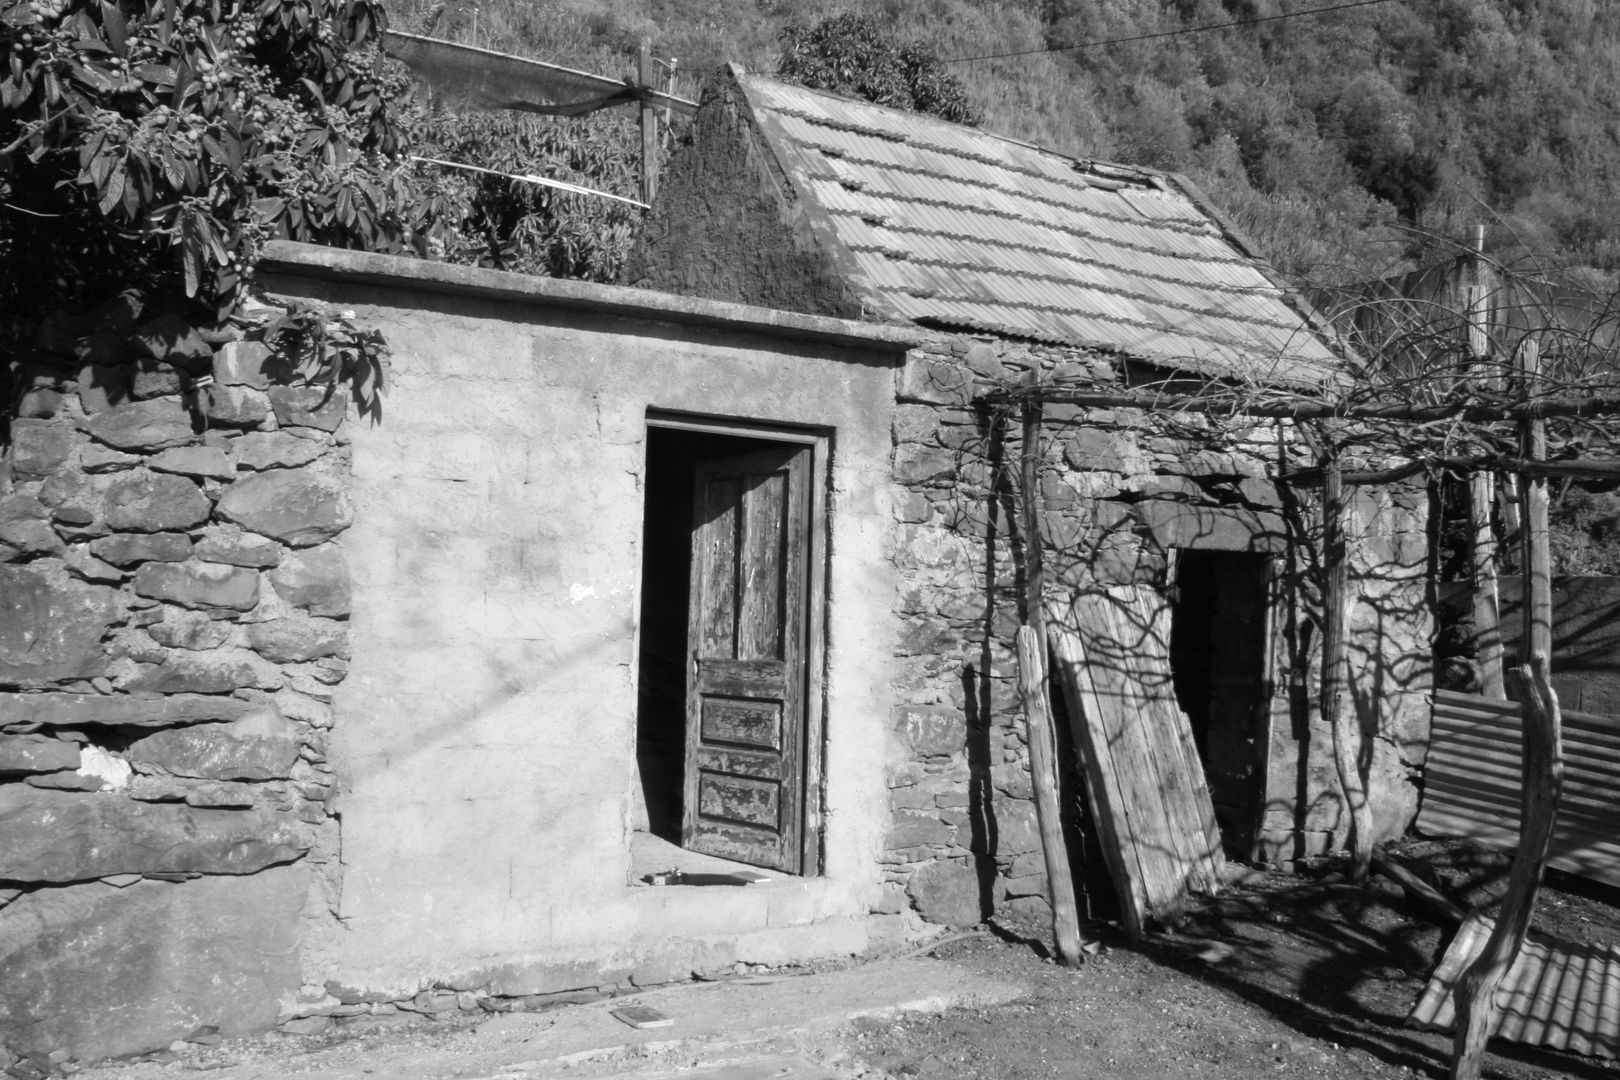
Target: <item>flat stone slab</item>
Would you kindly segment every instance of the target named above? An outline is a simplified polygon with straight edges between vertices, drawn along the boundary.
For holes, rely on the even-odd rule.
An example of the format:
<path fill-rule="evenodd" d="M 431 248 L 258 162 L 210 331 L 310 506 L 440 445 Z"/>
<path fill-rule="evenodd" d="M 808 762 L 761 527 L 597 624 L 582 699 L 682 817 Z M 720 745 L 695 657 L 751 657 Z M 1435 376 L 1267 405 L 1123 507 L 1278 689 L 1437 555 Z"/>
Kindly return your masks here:
<path fill-rule="evenodd" d="M 1027 991 L 1022 985 L 990 978 L 944 960 L 918 958 L 878 961 L 839 971 L 800 976 L 769 976 L 676 985 L 629 996 L 531 1013 L 498 1014 L 455 1036 L 435 1038 L 430 1046 L 405 1034 L 381 1038 L 373 1032 L 361 1054 L 348 1042 L 276 1061 L 249 1057 L 209 1073 L 214 1080 L 367 1080 L 418 1080 L 453 1075 L 473 1080 L 523 1080 L 528 1077 L 701 1077 L 707 1080 L 754 1080 L 766 1077 L 818 1080 L 833 1074 L 810 1063 L 807 1052 L 815 1043 L 858 1019 L 943 1011 L 956 1006 L 982 1007 L 1017 999 Z M 79 1080 L 166 1080 L 174 1070 L 149 1063 L 85 1070 Z M 614 1008 L 631 1003 L 652 1006 L 672 1019 L 670 1027 L 635 1030 L 611 1015 Z"/>

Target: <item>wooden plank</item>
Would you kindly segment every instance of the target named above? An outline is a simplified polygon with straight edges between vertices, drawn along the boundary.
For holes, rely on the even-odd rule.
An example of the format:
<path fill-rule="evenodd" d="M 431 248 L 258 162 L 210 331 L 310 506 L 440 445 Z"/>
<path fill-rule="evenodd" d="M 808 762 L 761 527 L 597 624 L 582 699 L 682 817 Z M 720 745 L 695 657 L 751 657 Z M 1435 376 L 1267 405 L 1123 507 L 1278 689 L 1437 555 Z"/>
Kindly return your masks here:
<path fill-rule="evenodd" d="M 783 659 L 783 616 L 784 596 L 783 563 L 786 545 L 788 472 L 784 471 L 747 476 L 739 546 L 739 572 L 746 576 L 739 584 L 736 657 L 747 660 Z"/>
<path fill-rule="evenodd" d="M 1121 915 L 1128 935 L 1135 941 L 1143 937 L 1148 906 L 1140 869 L 1133 856 L 1128 812 L 1113 761 L 1108 733 L 1103 721 L 1104 712 L 1096 699 L 1095 688 L 1087 670 L 1084 648 L 1076 634 L 1056 628 L 1063 624 L 1049 615 L 1051 642 L 1085 776 L 1088 803 L 1097 825 L 1104 855 L 1119 896 Z"/>
<path fill-rule="evenodd" d="M 700 516 L 699 528 L 695 531 L 694 586 L 702 591 L 693 606 L 693 646 L 705 657 L 735 657 L 736 542 L 739 482 L 733 477 L 720 477 L 704 481 L 699 500 Z"/>
<path fill-rule="evenodd" d="M 1186 719 L 1175 702 L 1169 667 L 1168 608 L 1132 585 L 1078 593 L 1066 603 L 1048 601 L 1047 619 L 1086 771 L 1088 792 L 1119 893 L 1128 932 L 1139 938 L 1149 917 L 1172 920 L 1185 906 L 1192 892 L 1214 892 L 1219 886 L 1223 861 L 1214 812 Z"/>

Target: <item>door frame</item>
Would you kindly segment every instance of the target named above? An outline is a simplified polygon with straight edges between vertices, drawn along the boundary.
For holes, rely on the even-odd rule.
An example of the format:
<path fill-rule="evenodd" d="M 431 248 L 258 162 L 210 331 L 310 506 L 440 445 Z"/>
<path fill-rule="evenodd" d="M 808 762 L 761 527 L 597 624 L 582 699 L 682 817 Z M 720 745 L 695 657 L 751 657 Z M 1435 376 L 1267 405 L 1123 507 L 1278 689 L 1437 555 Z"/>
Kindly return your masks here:
<path fill-rule="evenodd" d="M 826 588 L 829 541 L 827 530 L 827 490 L 832 434 L 828 429 L 704 415 L 648 408 L 645 421 L 646 427 L 778 442 L 810 448 L 809 491 L 804 667 L 806 684 L 803 690 L 804 709 L 803 790 L 801 794 L 801 875 L 805 877 L 818 876 L 824 871 L 825 719 L 826 650 L 825 645 Z M 638 637 L 641 598 L 637 596 Z M 639 665 L 633 674 L 639 686 Z M 639 659 L 639 648 L 632 654 Z"/>

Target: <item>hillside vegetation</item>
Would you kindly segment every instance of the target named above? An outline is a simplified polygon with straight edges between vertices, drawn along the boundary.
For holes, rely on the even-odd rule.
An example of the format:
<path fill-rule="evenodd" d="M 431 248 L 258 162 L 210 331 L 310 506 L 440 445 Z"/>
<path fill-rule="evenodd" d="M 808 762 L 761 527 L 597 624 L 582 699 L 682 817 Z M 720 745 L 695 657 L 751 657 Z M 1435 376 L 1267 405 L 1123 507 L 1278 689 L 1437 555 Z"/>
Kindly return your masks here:
<path fill-rule="evenodd" d="M 1039 51 L 1323 7 L 1323 0 L 878 0 L 833 5 L 767 0 L 487 0 L 476 7 L 390 0 L 396 26 L 610 74 L 628 74 L 638 42 L 648 39 L 656 56 L 675 60 L 674 91 L 696 97 L 701 73 L 729 59 L 764 73 L 776 69 L 781 29 L 851 9 L 875 15 L 902 41 L 929 45 L 963 84 L 983 128 L 1069 153 L 1186 172 L 1281 268 L 1300 279 L 1330 282 L 1404 270 L 1443 256 L 1479 222 L 1488 226 L 1487 249 L 1506 262 L 1533 259 L 1609 282 L 1620 268 L 1620 6 L 1601 0 L 1395 0 L 1341 11 L 1137 42 L 1062 51 Z M 547 172 L 633 195 L 632 119 L 626 110 L 581 121 L 519 121 L 547 133 L 522 141 L 541 152 L 519 171 Z M 525 265 L 538 271 L 606 276 L 614 261 L 609 252 L 585 267 Z M 601 225 L 622 238 L 632 224 L 616 212 L 595 211 Z M 482 139 L 462 120 L 439 128 L 458 133 L 466 154 Z M 584 141 L 596 149 L 583 155 L 569 148 Z"/>

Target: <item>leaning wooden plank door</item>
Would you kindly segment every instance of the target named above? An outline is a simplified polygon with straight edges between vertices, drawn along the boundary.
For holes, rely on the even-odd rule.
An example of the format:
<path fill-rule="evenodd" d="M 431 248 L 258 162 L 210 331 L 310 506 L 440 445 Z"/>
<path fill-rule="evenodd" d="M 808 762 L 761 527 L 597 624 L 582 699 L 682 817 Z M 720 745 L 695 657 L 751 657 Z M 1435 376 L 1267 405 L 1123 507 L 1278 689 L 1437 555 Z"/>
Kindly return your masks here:
<path fill-rule="evenodd" d="M 1224 861 L 1211 799 L 1188 721 L 1175 700 L 1169 664 L 1169 608 L 1158 594 L 1133 586 L 1118 586 L 1077 593 L 1067 601 L 1048 600 L 1047 624 L 1086 773 L 1087 790 L 1116 882 L 1128 932 L 1139 938 L 1149 916 L 1170 921 L 1187 905 L 1191 893 L 1214 893 L 1219 889 Z"/>
<path fill-rule="evenodd" d="M 785 446 L 698 462 L 695 479 L 689 642 L 694 662 L 688 678 L 686 788 L 683 841 L 688 848 L 763 867 L 798 873 L 801 859 L 805 670 L 805 591 L 807 583 L 809 448 Z"/>

